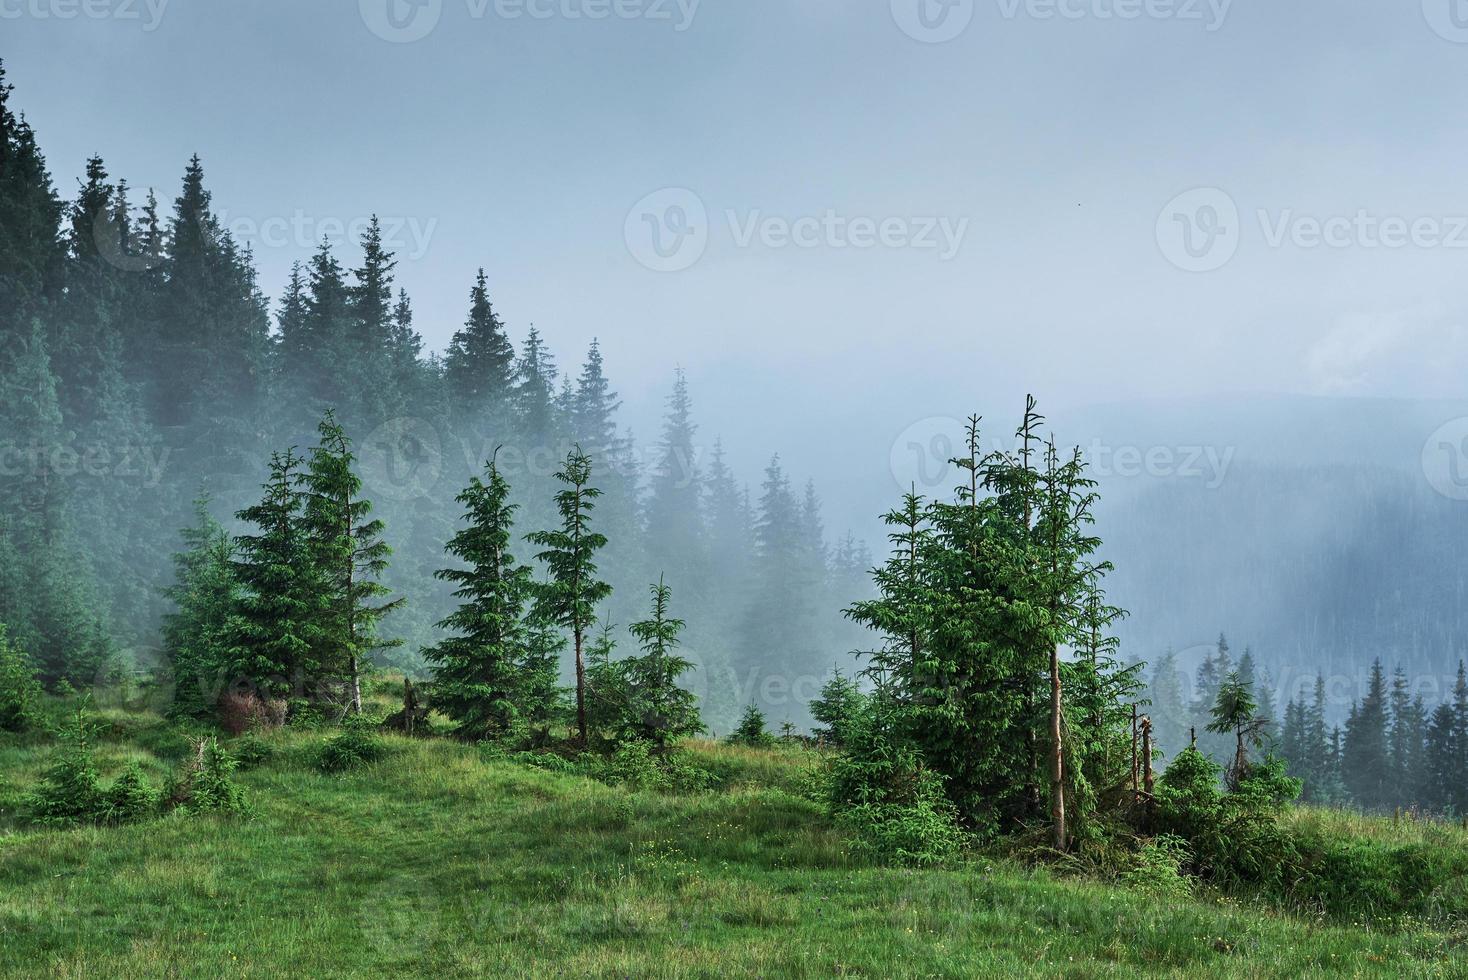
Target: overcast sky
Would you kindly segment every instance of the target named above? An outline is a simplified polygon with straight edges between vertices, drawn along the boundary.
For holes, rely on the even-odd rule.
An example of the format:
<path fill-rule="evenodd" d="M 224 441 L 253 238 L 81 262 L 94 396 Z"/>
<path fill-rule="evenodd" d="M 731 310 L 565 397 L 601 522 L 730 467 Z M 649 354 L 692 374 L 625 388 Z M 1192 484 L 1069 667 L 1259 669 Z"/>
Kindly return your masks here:
<path fill-rule="evenodd" d="M 0 56 L 67 197 L 89 153 L 171 203 L 187 156 L 199 152 L 224 221 L 253 246 L 271 295 L 319 237 L 382 216 L 429 345 L 440 349 L 462 320 L 474 269 L 486 267 L 495 304 L 517 338 L 534 321 L 573 367 L 594 335 L 603 339 L 611 370 L 644 439 L 676 364 L 688 369 L 706 436 L 722 431 L 738 451 L 823 461 L 817 442 L 882 460 L 896 434 L 925 417 L 1004 409 L 1004 428 L 1029 389 L 1053 409 L 1142 398 L 1260 392 L 1412 398 L 1461 395 L 1468 359 L 1468 99 L 1468 13 L 1447 0 L 792 0 L 269 0 L 192 4 L 139 0 L 0 0 Z M 847 475 L 814 473 L 829 486 Z"/>

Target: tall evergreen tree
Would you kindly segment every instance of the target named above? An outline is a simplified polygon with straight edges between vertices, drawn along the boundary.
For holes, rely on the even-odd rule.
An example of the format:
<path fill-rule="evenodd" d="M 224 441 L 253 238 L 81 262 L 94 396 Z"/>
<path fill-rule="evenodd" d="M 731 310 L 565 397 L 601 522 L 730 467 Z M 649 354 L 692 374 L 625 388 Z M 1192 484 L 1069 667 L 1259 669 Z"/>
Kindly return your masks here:
<path fill-rule="evenodd" d="M 1373 663 L 1365 696 L 1357 703 L 1346 725 L 1342 774 L 1347 788 L 1356 802 L 1365 809 L 1374 810 L 1389 806 L 1391 802 L 1388 777 L 1387 692 L 1381 663 L 1378 658 Z"/>
<path fill-rule="evenodd" d="M 538 590 L 536 605 L 539 616 L 571 631 L 575 662 L 577 726 L 581 745 L 588 744 L 584 650 L 587 633 L 596 621 L 596 606 L 611 594 L 611 586 L 597 578 L 596 554 L 607 544 L 606 536 L 592 529 L 592 514 L 602 491 L 591 485 L 592 461 L 579 447 L 573 447 L 556 477 L 565 487 L 556 496 L 556 506 L 561 518 L 559 529 L 533 532 L 526 540 L 545 549 L 536 556 L 547 565 L 551 579 Z"/>
<path fill-rule="evenodd" d="M 544 686 L 525 684 L 536 675 L 527 663 L 532 654 L 530 628 L 525 616 L 534 585 L 531 568 L 518 564 L 510 550 L 516 505 L 509 502 L 509 486 L 492 457 L 486 467 L 484 480 L 476 476 L 457 498 L 465 510 L 464 525 L 448 544 L 447 551 L 463 562 L 463 567 L 442 569 L 437 577 L 454 584 L 459 607 L 439 625 L 455 633 L 423 653 L 434 666 L 436 704 L 457 723 L 459 735 L 472 738 L 495 737 L 511 731 L 519 720 L 542 717 L 546 710 Z"/>
<path fill-rule="evenodd" d="M 348 709 L 360 715 L 362 707 L 361 675 L 364 663 L 376 652 L 401 642 L 381 638 L 379 631 L 381 619 L 404 603 L 404 598 L 379 603 L 390 591 L 380 580 L 387 569 L 391 548 L 383 539 L 385 523 L 372 517 L 372 503 L 361 496 L 362 482 L 355 470 L 356 459 L 348 436 L 329 410 L 318 427 L 321 442 L 313 449 L 302 481 L 305 489 L 304 526 L 310 540 L 311 560 L 322 578 L 327 595 L 318 637 L 321 646 L 314 658 L 320 664 L 340 671 L 346 680 Z"/>
<path fill-rule="evenodd" d="M 175 583 L 164 591 L 174 609 L 163 618 L 163 650 L 172 666 L 175 694 L 171 714 L 201 718 L 211 713 L 230 678 L 225 674 L 231 661 L 231 617 L 240 599 L 234 568 L 236 549 L 234 540 L 211 514 L 207 496 L 195 500 L 195 523 L 181 531 L 185 550 L 174 555 Z"/>
<path fill-rule="evenodd" d="M 480 268 L 470 292 L 470 308 L 464 327 L 454 334 L 445 356 L 445 380 L 451 396 L 461 407 L 478 412 L 504 401 L 511 391 L 515 360 L 513 347 L 490 301 L 485 270 Z"/>
<path fill-rule="evenodd" d="M 322 666 L 314 656 L 323 647 L 320 636 L 328 597 L 303 524 L 304 497 L 300 489 L 302 459 L 292 451 L 272 454 L 269 477 L 260 502 L 239 512 L 236 517 L 257 527 L 256 533 L 240 535 L 233 570 L 240 591 L 232 619 L 230 667 L 233 682 L 245 684 L 267 698 L 306 698 L 308 685 L 320 676 Z"/>

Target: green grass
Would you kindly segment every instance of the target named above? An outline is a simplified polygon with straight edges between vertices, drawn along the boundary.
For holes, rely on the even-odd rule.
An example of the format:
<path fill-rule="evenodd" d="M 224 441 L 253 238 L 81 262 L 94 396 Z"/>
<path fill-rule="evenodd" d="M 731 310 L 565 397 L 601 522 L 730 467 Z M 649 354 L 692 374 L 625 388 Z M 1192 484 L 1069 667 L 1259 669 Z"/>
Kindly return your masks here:
<path fill-rule="evenodd" d="M 945 870 L 909 871 L 864 865 L 851 857 L 808 794 L 817 763 L 805 752 L 693 744 L 687 750 L 719 775 L 715 791 L 683 796 L 630 792 L 579 776 L 550 772 L 447 741 L 390 738 L 383 760 L 335 777 L 314 768 L 325 732 L 271 735 L 278 749 L 266 763 L 240 775 L 257 813 L 249 820 L 171 816 L 120 829 L 38 832 L 21 829 L 12 808 L 19 787 L 35 780 L 52 749 L 33 742 L 0 742 L 0 858 L 0 974 L 7 977 L 510 976 L 687 977 L 972 976 L 1466 976 L 1465 936 L 1417 927 L 1383 933 L 1313 921 L 1203 897 L 1173 900 L 977 859 Z M 98 754 L 105 776 L 138 757 L 160 776 L 169 766 L 139 743 L 170 753 L 167 730 L 136 721 Z M 1466 846 L 1461 834 L 1443 846 Z"/>

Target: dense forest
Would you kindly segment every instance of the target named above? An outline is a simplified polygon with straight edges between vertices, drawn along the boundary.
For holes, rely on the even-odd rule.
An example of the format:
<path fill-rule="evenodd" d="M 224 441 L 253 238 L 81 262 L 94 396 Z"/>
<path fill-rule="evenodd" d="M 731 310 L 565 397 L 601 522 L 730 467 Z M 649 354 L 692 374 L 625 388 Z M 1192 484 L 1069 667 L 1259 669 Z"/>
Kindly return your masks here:
<path fill-rule="evenodd" d="M 860 632 L 839 614 L 843 604 L 864 594 L 869 556 L 859 540 L 827 532 L 815 484 L 796 480 L 776 455 L 752 488 L 730 468 L 718 441 L 700 438 L 689 385 L 670 364 L 665 428 L 646 452 L 618 424 L 619 401 L 595 341 L 576 370 L 561 369 L 547 339 L 532 326 L 516 342 L 494 309 L 487 273 L 466 284 L 465 320 L 444 352 L 426 351 L 375 220 L 349 256 L 324 243 L 274 300 L 261 293 L 250 253 L 221 226 L 198 158 L 189 161 L 171 206 L 151 190 L 141 195 L 94 157 L 71 201 L 57 195 L 37 140 L 7 88 L 0 84 L 0 359 L 0 416 L 6 424 L 0 510 L 0 620 L 38 662 L 44 682 L 88 687 L 100 676 L 172 664 L 178 652 L 158 637 L 177 594 L 163 587 L 217 527 L 238 532 L 277 451 L 307 453 L 328 410 L 340 425 L 391 553 L 380 582 L 399 602 L 381 622 L 383 644 L 369 660 L 421 674 L 453 604 L 450 584 L 435 576 L 462 512 L 454 499 L 492 456 L 510 484 L 525 532 L 553 524 L 557 472 L 571 446 L 580 446 L 595 468 L 609 595 L 597 615 L 619 630 L 640 617 L 647 585 L 665 576 L 689 625 L 684 640 L 709 725 L 726 731 L 747 702 L 803 726 L 820 685 L 859 643 Z"/>

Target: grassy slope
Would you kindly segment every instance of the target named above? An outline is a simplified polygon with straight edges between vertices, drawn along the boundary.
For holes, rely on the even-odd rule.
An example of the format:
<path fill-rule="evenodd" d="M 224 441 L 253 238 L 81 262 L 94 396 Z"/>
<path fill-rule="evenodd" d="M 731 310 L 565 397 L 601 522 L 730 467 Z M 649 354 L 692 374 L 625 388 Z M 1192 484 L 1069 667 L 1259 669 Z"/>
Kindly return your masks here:
<path fill-rule="evenodd" d="M 308 764 L 319 736 L 279 734 L 279 756 L 242 778 L 259 813 L 246 822 L 174 816 L 123 829 L 20 833 L 2 802 L 35 776 L 49 750 L 0 745 L 0 767 L 11 787 L 0 793 L 0 976 L 114 977 L 312 975 L 823 976 L 1130 976 L 1142 972 L 1179 976 L 1468 975 L 1455 939 L 1425 932 L 1380 933 L 1327 926 L 1212 901 L 1178 901 L 986 864 L 919 872 L 863 866 L 849 857 L 818 811 L 797 792 L 809 779 L 809 762 L 783 753 L 698 746 L 696 751 L 737 777 L 722 791 L 688 797 L 637 793 L 488 757 L 468 745 L 394 739 L 388 760 L 340 778 L 317 775 Z M 103 756 L 110 771 L 138 748 L 109 746 Z"/>

